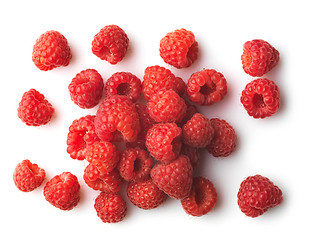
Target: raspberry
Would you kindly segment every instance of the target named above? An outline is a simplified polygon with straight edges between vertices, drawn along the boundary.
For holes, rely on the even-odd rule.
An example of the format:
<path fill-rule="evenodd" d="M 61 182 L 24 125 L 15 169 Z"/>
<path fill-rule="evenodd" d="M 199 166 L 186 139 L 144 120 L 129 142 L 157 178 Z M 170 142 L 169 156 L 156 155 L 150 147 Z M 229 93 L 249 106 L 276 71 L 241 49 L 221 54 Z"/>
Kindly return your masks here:
<path fill-rule="evenodd" d="M 268 117 L 276 113 L 280 106 L 280 95 L 278 86 L 272 81 L 265 78 L 256 79 L 247 84 L 245 88 L 242 92 L 242 95 L 240 99 L 241 102 L 250 116 L 254 118 L 263 118 Z"/>
<path fill-rule="evenodd" d="M 237 195 L 238 199 L 238 204 L 240 208 L 243 213 L 250 217 L 256 217 L 261 215 L 269 209 L 278 205 L 283 201 L 282 193 L 280 189 L 276 186 L 267 178 L 263 176 L 259 175 L 253 175 L 255 176 L 250 176 L 243 180 L 240 186 L 239 191 Z"/>
<path fill-rule="evenodd" d="M 181 122 L 181 123 L 178 125 L 182 127 L 185 124 L 192 118 L 195 113 L 198 113 L 198 111 L 195 105 L 192 104 L 187 101 L 185 101 L 187 108 L 186 113 Z"/>
<path fill-rule="evenodd" d="M 166 34 L 160 41 L 160 55 L 165 62 L 177 68 L 183 68 L 188 67 L 197 59 L 198 55 L 198 44 L 195 40 L 195 36 L 192 32 L 182 28 Z"/>
<path fill-rule="evenodd" d="M 145 144 L 151 156 L 157 160 L 163 163 L 168 163 L 172 161 L 177 158 L 180 152 L 182 143 L 181 142 L 181 129 L 174 123 L 160 123 L 154 125 L 148 132 L 146 138 L 146 142 Z"/>
<path fill-rule="evenodd" d="M 98 110 L 96 114 L 95 123 L 96 132 L 100 139 L 104 141 L 119 141 L 121 137 L 127 142 L 133 142 L 137 140 L 137 137 L 140 131 L 140 126 L 139 117 L 134 105 L 128 97 L 119 95 L 112 95 L 112 96 L 105 98 L 100 105 Z"/>
<path fill-rule="evenodd" d="M 66 38 L 60 33 L 56 31 L 51 30 L 44 33 L 37 39 L 33 48 L 32 56 L 32 60 L 36 66 L 41 70 L 46 71 L 51 70 L 57 67 L 63 66 L 67 66 L 72 58 L 71 51 Z"/>
<path fill-rule="evenodd" d="M 13 180 L 15 184 L 18 189 L 24 192 L 28 192 L 33 191 L 33 190 L 41 185 L 45 178 L 46 173 L 45 173 L 44 169 L 39 168 L 37 164 L 31 163 L 30 160 L 26 159 L 21 162 L 21 163 L 17 164 L 13 174 Z"/>
<path fill-rule="evenodd" d="M 100 30 L 95 36 L 92 42 L 92 52 L 98 57 L 103 60 L 105 60 L 112 64 L 116 64 L 122 60 L 126 54 L 129 42 L 127 34 L 119 26 L 115 25 L 107 25 Z"/>
<path fill-rule="evenodd" d="M 206 147 L 209 153 L 210 153 L 215 157 L 226 157 L 228 156 L 235 150 L 236 146 L 237 136 L 234 129 L 233 128 L 229 123 L 222 119 L 215 118 L 210 120 L 211 124 L 214 129 L 214 136 L 212 140 L 208 146 Z"/>
<path fill-rule="evenodd" d="M 67 151 L 72 159 L 83 160 L 85 159 L 85 153 L 86 147 L 93 144 L 94 142 L 99 141 L 99 139 L 95 132 L 94 123 L 95 116 L 93 115 L 88 115 L 84 117 L 82 117 L 73 121 L 69 128 L 69 132 L 67 136 Z"/>
<path fill-rule="evenodd" d="M 154 119 L 157 122 L 175 122 L 179 123 L 182 120 L 186 113 L 186 105 L 184 99 L 181 98 L 175 91 L 171 90 L 165 90 L 167 91 L 162 90 L 164 91 L 160 91 L 152 96 L 150 100 L 147 104 L 147 108 L 149 112 L 150 117 Z"/>
<path fill-rule="evenodd" d="M 204 148 L 209 144 L 212 139 L 214 135 L 214 131 L 213 127 L 212 127 L 209 119 L 202 114 L 198 113 L 197 113 L 193 115 L 193 116 L 182 128 L 182 139 L 184 143 L 193 147 L 198 148 Z"/>
<path fill-rule="evenodd" d="M 246 42 L 243 47 L 243 53 L 241 57 L 243 68 L 246 73 L 254 77 L 260 77 L 268 72 L 276 66 L 279 60 L 279 52 L 272 46 L 267 42 L 263 40 L 259 39 L 254 40 Z"/>
<path fill-rule="evenodd" d="M 62 210 L 70 210 L 74 208 L 78 203 L 80 199 L 80 186 L 78 180 L 76 176 L 69 172 L 64 172 L 61 174 L 55 176 L 47 182 L 44 188 L 44 195 L 46 200 L 54 206 Z"/>
<path fill-rule="evenodd" d="M 221 73 L 216 71 L 212 69 L 206 69 L 192 74 L 189 79 L 187 85 L 187 93 L 190 100 L 195 103 L 201 105 L 211 105 L 222 100 L 227 93 L 227 83 L 225 77 Z"/>
<path fill-rule="evenodd" d="M 190 215 L 199 217 L 204 215 L 211 211 L 215 205 L 217 201 L 217 195 L 216 190 L 212 182 L 209 180 L 205 178 L 201 177 L 196 177 L 193 179 L 193 183 L 191 191 L 189 196 L 181 200 L 181 203 L 184 210 Z"/>
<path fill-rule="evenodd" d="M 85 155 L 85 159 L 90 163 L 97 167 L 97 168 L 102 174 L 106 174 L 106 172 L 110 172 L 111 171 L 116 167 L 119 160 L 119 153 L 116 147 L 116 146 L 109 142 L 103 141 L 98 141 L 91 145 L 86 148 Z"/>
<path fill-rule="evenodd" d="M 182 95 L 185 91 L 186 85 L 182 79 L 178 77 L 174 77 L 176 76 L 169 70 L 163 67 L 161 67 L 157 65 L 153 66 L 150 66 L 145 69 L 142 85 L 142 90 L 144 97 L 147 102 L 151 97 L 151 96 L 161 90 L 168 90 L 172 89 L 180 95 Z"/>
<path fill-rule="evenodd" d="M 132 102 L 136 102 L 140 97 L 141 93 L 141 80 L 130 72 L 118 72 L 116 73 L 115 73 L 107 80 L 106 85 L 105 91 L 107 96 L 116 95 L 124 95 L 128 97 Z"/>
<path fill-rule="evenodd" d="M 193 176 L 193 170 L 190 161 L 188 157 L 183 155 L 181 155 L 172 162 L 168 164 L 162 164 L 162 163 L 155 165 L 151 171 L 151 177 L 153 181 L 158 187 L 160 189 L 166 193 L 170 197 L 178 199 L 182 199 L 188 196 L 190 192 L 192 184 Z"/>
<path fill-rule="evenodd" d="M 129 182 L 127 189 L 127 195 L 129 199 L 132 203 L 138 207 L 146 210 L 155 208 L 162 204 L 167 198 L 167 195 L 156 186 L 151 179 L 150 179 L 140 182 Z"/>
<path fill-rule="evenodd" d="M 122 179 L 120 175 L 118 170 L 116 168 L 109 172 L 104 173 L 104 174 L 100 172 L 96 166 L 90 163 L 85 169 L 84 172 L 83 178 L 86 184 L 92 189 L 107 192 L 114 192 L 114 193 L 119 191 L 122 183 Z"/>
<path fill-rule="evenodd" d="M 120 160 L 118 166 L 119 171 L 121 176 L 127 181 L 140 181 L 144 180 L 149 177 L 150 171 L 152 167 L 153 163 L 153 159 L 149 157 L 148 152 L 139 148 L 127 148 L 121 153 Z"/>
<path fill-rule="evenodd" d="M 117 193 L 109 193 L 101 192 L 98 196 L 95 201 L 94 207 L 97 213 L 97 215 L 103 222 L 108 223 L 114 223 L 122 221 L 126 215 L 127 210 L 126 203 Z"/>
<path fill-rule="evenodd" d="M 68 87 L 71 99 L 75 104 L 84 109 L 87 108 L 91 108 L 97 105 L 102 97 L 104 84 L 101 75 L 94 69 L 86 69 L 77 74 L 72 80 Z"/>
<path fill-rule="evenodd" d="M 38 126 L 47 124 L 51 119 L 54 113 L 54 109 L 52 105 L 46 100 L 44 95 L 34 89 L 30 89 L 30 90 L 24 93 L 20 102 L 17 110 L 18 112 L 18 116 L 26 125 L 31 126 Z"/>
<path fill-rule="evenodd" d="M 180 155 L 184 155 L 188 157 L 192 166 L 193 170 L 196 169 L 199 163 L 200 155 L 200 150 L 199 148 L 195 148 L 187 145 L 186 144 L 182 144 L 182 146 L 181 150 Z"/>

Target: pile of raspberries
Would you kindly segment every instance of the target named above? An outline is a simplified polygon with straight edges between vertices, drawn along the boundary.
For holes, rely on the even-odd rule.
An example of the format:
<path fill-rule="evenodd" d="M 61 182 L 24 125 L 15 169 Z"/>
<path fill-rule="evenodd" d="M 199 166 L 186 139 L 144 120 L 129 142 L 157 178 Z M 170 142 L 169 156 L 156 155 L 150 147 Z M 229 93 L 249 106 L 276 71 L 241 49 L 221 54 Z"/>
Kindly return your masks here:
<path fill-rule="evenodd" d="M 88 109 L 99 105 L 96 115 L 87 115 L 73 121 L 68 130 L 67 139 L 67 151 L 71 158 L 82 161 L 86 160 L 88 164 L 84 171 L 83 178 L 86 185 L 100 192 L 93 204 L 98 216 L 104 222 L 115 223 L 124 219 L 127 209 L 125 199 L 119 192 L 123 185 L 126 189 L 127 199 L 140 208 L 149 210 L 158 207 L 169 197 L 179 200 L 185 212 L 193 216 L 203 216 L 214 208 L 217 198 L 215 186 L 210 180 L 202 176 L 196 176 L 194 171 L 199 165 L 201 149 L 205 149 L 215 157 L 227 157 L 235 151 L 237 143 L 237 136 L 235 130 L 227 121 L 217 118 L 209 119 L 197 110 L 196 105 L 207 106 L 221 101 L 227 93 L 227 82 L 223 74 L 213 69 L 206 69 L 193 73 L 186 82 L 164 67 L 156 65 L 146 67 L 142 80 L 130 72 L 115 72 L 105 83 L 96 69 L 87 69 L 77 73 L 68 86 L 68 92 L 72 101 L 81 108 Z M 283 200 L 281 190 L 266 177 L 259 175 L 247 177 L 241 184 L 237 196 L 240 210 L 249 217 L 258 217 L 270 208 L 279 205 Z M 279 89 L 273 81 L 265 78 L 258 78 L 247 84 L 243 92 L 240 100 L 249 115 L 255 118 L 264 118 L 275 114 L 279 108 L 280 102 Z M 48 31 L 38 38 L 33 48 L 32 59 L 36 67 L 43 71 L 48 71 L 61 66 L 68 66 L 72 55 L 67 39 L 58 31 Z M 160 41 L 159 52 L 165 63 L 176 68 L 188 68 L 198 57 L 198 44 L 193 33 L 185 29 L 178 29 L 165 35 Z M 107 25 L 94 36 L 92 43 L 92 54 L 112 64 L 116 64 L 124 58 L 128 49 L 129 39 L 124 30 L 115 25 Z M 43 191 L 45 199 L 54 206 L 63 210 L 72 210 L 80 201 L 80 185 L 76 176 L 69 172 L 64 172 L 48 180 Z M 245 43 L 241 58 L 244 71 L 254 77 L 261 77 L 277 65 L 280 53 L 265 40 L 253 40 Z M 51 119 L 55 111 L 44 95 L 33 88 L 23 94 L 18 109 L 18 117 L 29 126 L 39 126 L 47 124 Z M 29 192 L 40 186 L 45 178 L 45 170 L 26 159 L 16 166 L 13 176 L 14 183 L 20 191 Z"/>

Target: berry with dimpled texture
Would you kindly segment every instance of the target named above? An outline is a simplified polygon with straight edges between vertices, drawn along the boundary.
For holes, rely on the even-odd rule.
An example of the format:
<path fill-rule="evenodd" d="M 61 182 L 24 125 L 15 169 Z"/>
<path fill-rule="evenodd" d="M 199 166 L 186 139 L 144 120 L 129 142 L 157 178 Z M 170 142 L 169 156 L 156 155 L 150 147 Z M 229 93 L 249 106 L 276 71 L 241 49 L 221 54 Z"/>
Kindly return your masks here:
<path fill-rule="evenodd" d="M 38 69 L 46 71 L 62 66 L 67 66 L 69 63 L 72 57 L 71 51 L 66 38 L 60 33 L 56 31 L 52 30 L 44 33 L 37 39 L 33 48 L 32 56 L 32 60 Z"/>
<path fill-rule="evenodd" d="M 196 42 L 194 34 L 192 32 L 182 28 L 183 29 L 178 29 L 172 32 L 167 33 L 160 41 L 160 55 L 164 61 L 164 62 L 177 68 L 183 68 L 191 66 L 193 62 L 197 59 L 198 55 L 198 43 Z"/>
<path fill-rule="evenodd" d="M 242 91 L 242 95 L 240 100 L 246 110 L 248 114 L 254 118 L 259 118 L 263 119 L 263 118 L 271 116 L 277 112 L 280 106 L 280 95 L 278 86 L 272 81 L 265 78 L 260 79 L 256 79 L 247 84 L 244 90 Z"/>
<path fill-rule="evenodd" d="M 46 100 L 44 95 L 34 89 L 30 89 L 30 90 L 24 93 L 20 102 L 17 110 L 18 114 L 18 116 L 26 125 L 31 126 L 39 126 L 47 124 L 51 119 L 54 113 L 54 109 L 52 105 Z"/>

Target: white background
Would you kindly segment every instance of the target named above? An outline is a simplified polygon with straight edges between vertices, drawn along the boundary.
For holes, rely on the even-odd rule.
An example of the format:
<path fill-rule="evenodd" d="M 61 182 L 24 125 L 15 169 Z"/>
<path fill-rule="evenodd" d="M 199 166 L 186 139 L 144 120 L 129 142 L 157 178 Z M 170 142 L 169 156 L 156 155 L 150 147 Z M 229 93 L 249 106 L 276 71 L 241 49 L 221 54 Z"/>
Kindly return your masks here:
<path fill-rule="evenodd" d="M 231 238 L 244 239 L 265 239 L 301 236 L 308 237 L 307 225 L 308 207 L 308 120 L 308 59 L 309 51 L 308 24 L 309 20 L 306 1 L 157 1 L 85 1 L 81 4 L 74 1 L 2 1 L 0 5 L 0 17 L 1 33 L 0 44 L 1 92 L 0 96 L 1 112 L 1 163 L 0 172 L 1 196 L 0 200 L 1 224 L 0 239 L 119 239 L 123 238 L 146 239 L 184 238 L 221 239 Z M 217 117 L 225 119 L 235 128 L 239 140 L 236 152 L 226 159 L 215 159 L 207 153 L 203 153 L 198 174 L 209 178 L 217 188 L 218 202 L 212 212 L 200 218 L 189 216 L 183 210 L 179 201 L 170 199 L 157 209 L 147 211 L 139 209 L 128 202 L 128 214 L 124 221 L 116 224 L 104 224 L 96 215 L 93 204 L 98 192 L 88 188 L 81 177 L 86 163 L 71 159 L 66 152 L 66 137 L 69 125 L 75 119 L 88 114 L 95 114 L 97 108 L 82 110 L 70 100 L 67 88 L 72 78 L 79 72 L 87 68 L 96 68 L 105 81 L 116 71 L 129 71 L 142 79 L 144 70 L 148 66 L 157 64 L 169 68 L 175 75 L 187 80 L 191 74 L 204 68 L 213 68 L 223 73 L 228 82 L 228 94 L 223 101 L 210 107 L 199 107 L 200 111 L 210 118 Z M 240 58 L 244 41 L 260 38 L 271 43 L 280 53 L 280 63 L 266 77 L 276 82 L 280 88 L 282 104 L 278 113 L 268 119 L 256 120 L 248 116 L 239 101 L 242 89 L 252 78 L 243 72 Z M 236 195 L 241 181 L 248 175 L 261 174 L 269 178 L 283 190 L 284 203 L 255 219 L 246 217 L 238 208 Z M 165 64 L 158 54 L 159 41 L 166 33 L 179 28 L 185 28 L 193 32 L 199 44 L 200 57 L 191 67 L 179 70 Z M 71 65 L 46 72 L 38 70 L 31 60 L 32 48 L 38 36 L 48 30 L 57 30 L 67 38 L 73 54 Z M 125 60 L 114 66 L 94 56 L 91 51 L 91 42 L 95 34 L 104 26 L 110 24 L 117 24 L 126 31 L 131 42 Z M 42 192 L 45 181 L 64 171 L 69 171 L 77 176 L 81 185 L 81 200 L 78 206 L 70 211 L 61 211 L 45 201 Z M 55 116 L 48 125 L 40 127 L 27 127 L 17 116 L 17 107 L 23 93 L 33 87 L 42 93 L 55 107 Z M 47 176 L 42 186 L 30 193 L 23 193 L 15 187 L 12 178 L 14 167 L 24 159 L 29 159 L 46 170 Z M 122 195 L 126 198 L 122 188 Z"/>

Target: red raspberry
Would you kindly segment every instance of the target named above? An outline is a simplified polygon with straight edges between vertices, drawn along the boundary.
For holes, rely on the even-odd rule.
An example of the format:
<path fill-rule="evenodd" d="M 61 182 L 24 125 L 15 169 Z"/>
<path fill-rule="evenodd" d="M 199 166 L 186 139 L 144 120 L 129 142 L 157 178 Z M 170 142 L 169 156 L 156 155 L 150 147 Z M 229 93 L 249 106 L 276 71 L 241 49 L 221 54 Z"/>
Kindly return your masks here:
<path fill-rule="evenodd" d="M 106 85 L 105 91 L 107 96 L 116 95 L 124 95 L 128 97 L 132 102 L 136 102 L 140 97 L 141 93 L 141 80 L 130 72 L 118 72 L 116 73 L 115 73 L 107 80 Z"/>
<path fill-rule="evenodd" d="M 132 203 L 138 207 L 146 210 L 155 208 L 162 204 L 167 198 L 167 195 L 156 186 L 151 179 L 150 179 L 140 182 L 129 182 L 127 189 L 127 195 L 129 199 Z"/>
<path fill-rule="evenodd" d="M 227 83 L 225 77 L 221 73 L 216 71 L 212 69 L 206 69 L 192 74 L 188 81 L 187 86 L 187 93 L 190 100 L 195 103 L 201 105 L 211 105 L 217 102 L 222 100 L 227 93 Z"/>
<path fill-rule="evenodd" d="M 243 53 L 241 57 L 243 68 L 246 73 L 254 77 L 260 77 L 268 72 L 278 64 L 279 58 L 279 52 L 272 46 L 267 42 L 260 39 L 256 39 L 251 41 L 247 41 L 244 45 L 243 49 Z"/>
<path fill-rule="evenodd" d="M 269 209 L 278 205 L 283 201 L 282 193 L 280 189 L 276 186 L 267 178 L 263 176 L 259 175 L 253 175 L 255 176 L 250 176 L 245 179 L 240 185 L 239 191 L 237 195 L 238 199 L 238 204 L 240 208 L 243 213 L 250 217 L 256 217 L 261 215 Z"/>
<path fill-rule="evenodd" d="M 172 161 L 177 158 L 180 152 L 182 143 L 181 142 L 181 129 L 174 123 L 160 123 L 154 125 L 148 132 L 146 138 L 146 142 L 145 144 L 151 156 L 157 160 L 163 163 L 168 163 Z"/>
<path fill-rule="evenodd" d="M 126 203 L 117 193 L 109 193 L 101 192 L 98 196 L 95 201 L 94 207 L 97 213 L 97 215 L 103 222 L 108 223 L 114 223 L 122 221 L 126 215 L 127 210 Z"/>
<path fill-rule="evenodd" d="M 165 62 L 177 68 L 183 68 L 188 67 L 197 59 L 198 55 L 198 44 L 195 40 L 195 36 L 192 32 L 182 28 L 166 34 L 166 36 L 161 39 L 160 44 L 160 55 Z"/>
<path fill-rule="evenodd" d="M 18 116 L 26 125 L 31 126 L 38 126 L 47 124 L 50 120 L 54 112 L 54 109 L 52 105 L 46 100 L 44 95 L 34 89 L 30 89 L 30 90 L 24 93 L 20 102 L 17 110 L 18 112 Z"/>
<path fill-rule="evenodd" d="M 120 159 L 118 166 L 119 171 L 121 176 L 127 181 L 140 181 L 144 180 L 149 177 L 150 171 L 152 167 L 153 163 L 153 159 L 149 157 L 148 152 L 137 147 L 138 148 L 128 148 L 124 150 L 121 154 Z"/>
<path fill-rule="evenodd" d="M 94 69 L 86 69 L 77 74 L 72 80 L 68 87 L 70 94 L 71 99 L 75 104 L 84 109 L 87 108 L 91 108 L 97 105 L 102 97 L 104 84 L 101 75 Z"/>
<path fill-rule="evenodd" d="M 157 122 L 181 122 L 186 113 L 186 105 L 184 99 L 181 98 L 175 91 L 171 90 L 162 90 L 164 91 L 160 91 L 152 96 L 150 100 L 147 104 L 147 108 L 149 112 L 150 117 L 154 119 Z"/>
<path fill-rule="evenodd" d="M 190 161 L 188 157 L 183 155 L 181 155 L 172 162 L 168 164 L 159 164 L 155 165 L 151 171 L 151 177 L 154 183 L 163 191 L 168 195 L 173 198 L 182 199 L 188 196 L 190 192 L 192 184 L 193 176 L 193 170 Z"/>
<path fill-rule="evenodd" d="M 119 191 L 122 183 L 122 179 L 120 175 L 118 170 L 116 168 L 109 172 L 107 172 L 103 174 L 100 172 L 96 166 L 90 163 L 85 169 L 84 172 L 83 178 L 86 184 L 92 189 L 107 192 L 114 192 L 114 193 Z"/>
<path fill-rule="evenodd" d="M 280 95 L 278 86 L 272 81 L 265 78 L 261 78 L 263 79 L 258 79 L 254 80 L 246 85 L 245 89 L 242 91 L 242 95 L 240 100 L 243 105 L 250 116 L 257 118 L 263 118 L 268 117 L 276 113 L 280 106 Z"/>
<path fill-rule="evenodd" d="M 97 167 L 99 171 L 103 174 L 107 174 L 105 173 L 111 171 L 117 166 L 119 159 L 119 154 L 118 150 L 115 145 L 109 142 L 103 141 L 98 141 L 87 147 L 85 153 L 85 159 L 90 163 Z"/>
<path fill-rule="evenodd" d="M 134 105 L 128 97 L 124 96 L 116 95 L 112 95 L 112 96 L 105 98 L 101 104 L 96 114 L 95 123 L 96 132 L 100 139 L 104 141 L 119 141 L 121 137 L 128 142 L 133 142 L 137 140 L 137 137 L 140 131 L 140 126 L 139 117 Z"/>
<path fill-rule="evenodd" d="M 185 124 L 192 118 L 195 113 L 199 113 L 195 105 L 192 104 L 185 100 L 185 101 L 187 108 L 186 113 L 181 122 L 181 123 L 178 125 L 182 127 Z"/>
<path fill-rule="evenodd" d="M 216 190 L 212 182 L 209 180 L 205 178 L 201 177 L 196 177 L 193 179 L 193 183 L 191 191 L 189 196 L 181 200 L 181 203 L 184 210 L 189 214 L 193 216 L 197 216 L 198 217 L 206 214 L 212 210 L 215 205 L 217 201 L 217 195 Z"/>
<path fill-rule="evenodd" d="M 85 153 L 86 147 L 93 144 L 94 142 L 99 141 L 99 139 L 95 132 L 94 123 L 95 116 L 93 115 L 88 115 L 84 117 L 82 117 L 73 121 L 69 128 L 69 132 L 67 136 L 67 151 L 70 155 L 71 158 L 79 160 L 84 160 L 85 158 Z"/>
<path fill-rule="evenodd" d="M 199 163 L 200 157 L 200 150 L 199 148 L 195 148 L 187 145 L 186 144 L 182 144 L 182 146 L 181 150 L 180 155 L 184 155 L 188 157 L 192 166 L 193 170 L 196 169 Z"/>
<path fill-rule="evenodd" d="M 31 163 L 30 160 L 26 159 L 21 162 L 21 163 L 17 164 L 13 174 L 13 179 L 15 184 L 18 189 L 24 192 L 29 192 L 40 186 L 44 180 L 46 175 L 44 169 L 39 168 L 37 164 Z"/>
<path fill-rule="evenodd" d="M 53 178 L 48 181 L 44 188 L 44 195 L 46 200 L 54 206 L 62 210 L 70 210 L 74 208 L 78 203 L 80 199 L 80 186 L 78 180 L 76 176 L 69 172 L 63 172 L 62 174 L 54 176 Z"/>
<path fill-rule="evenodd" d="M 185 91 L 186 85 L 184 81 L 180 78 L 175 76 L 171 71 L 163 67 L 161 67 L 157 65 L 153 66 L 150 66 L 145 69 L 142 85 L 142 90 L 144 97 L 147 102 L 151 97 L 151 96 L 161 90 L 168 90 L 172 89 L 180 95 L 182 95 Z"/>
<path fill-rule="evenodd" d="M 46 71 L 51 70 L 57 67 L 63 66 L 67 66 L 72 58 L 71 51 L 66 38 L 60 33 L 56 31 L 51 30 L 44 33 L 37 39 L 35 44 L 33 48 L 32 56 L 32 60 L 37 67 L 41 70 Z"/>
<path fill-rule="evenodd" d="M 103 60 L 105 60 L 112 64 L 116 64 L 122 60 L 126 54 L 129 42 L 127 34 L 119 26 L 115 25 L 107 25 L 100 30 L 95 36 L 92 42 L 92 52 L 98 57 Z"/>
<path fill-rule="evenodd" d="M 216 118 L 210 120 L 211 124 L 214 129 L 214 136 L 212 140 L 208 146 L 206 147 L 209 153 L 210 153 L 215 157 L 226 157 L 230 155 L 235 149 L 236 148 L 237 136 L 234 129 L 233 128 L 229 123 L 224 120 Z"/>
<path fill-rule="evenodd" d="M 212 139 L 214 135 L 214 131 L 213 127 L 212 127 L 209 119 L 202 114 L 198 113 L 197 113 L 193 115 L 193 116 L 182 128 L 182 139 L 184 143 L 193 147 L 198 148 L 204 148 L 209 144 Z"/>

